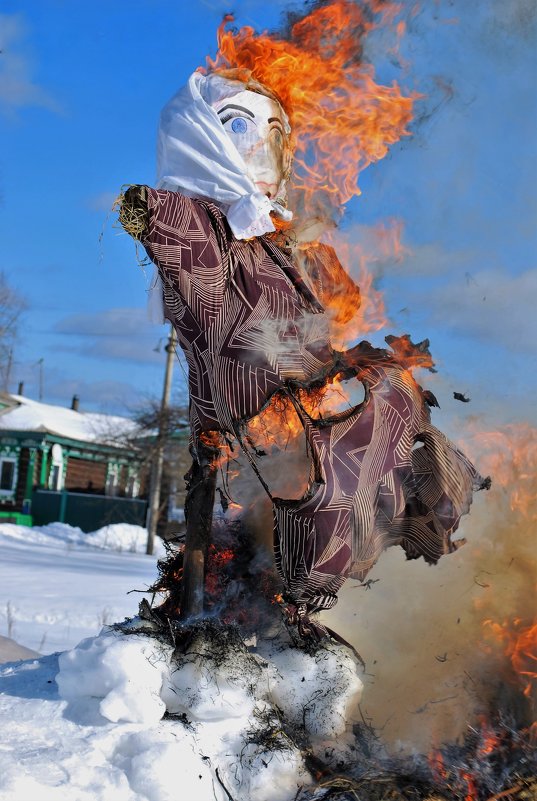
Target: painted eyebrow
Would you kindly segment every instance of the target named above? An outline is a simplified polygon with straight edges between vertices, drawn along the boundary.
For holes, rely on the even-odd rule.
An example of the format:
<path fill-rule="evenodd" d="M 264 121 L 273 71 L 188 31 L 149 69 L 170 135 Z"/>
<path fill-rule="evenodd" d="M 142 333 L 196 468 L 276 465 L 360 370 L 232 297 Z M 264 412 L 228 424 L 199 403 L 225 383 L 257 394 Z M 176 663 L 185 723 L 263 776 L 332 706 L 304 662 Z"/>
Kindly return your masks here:
<path fill-rule="evenodd" d="M 269 118 L 268 121 L 268 123 L 272 123 L 274 122 L 279 123 L 282 127 L 283 129 L 283 124 L 281 120 L 278 118 Z"/>
<path fill-rule="evenodd" d="M 220 109 L 218 112 L 219 115 L 223 112 L 228 109 L 233 109 L 241 111 L 247 114 L 252 118 L 255 118 L 255 115 L 250 110 L 238 105 L 231 104 L 227 104 L 227 105 Z"/>

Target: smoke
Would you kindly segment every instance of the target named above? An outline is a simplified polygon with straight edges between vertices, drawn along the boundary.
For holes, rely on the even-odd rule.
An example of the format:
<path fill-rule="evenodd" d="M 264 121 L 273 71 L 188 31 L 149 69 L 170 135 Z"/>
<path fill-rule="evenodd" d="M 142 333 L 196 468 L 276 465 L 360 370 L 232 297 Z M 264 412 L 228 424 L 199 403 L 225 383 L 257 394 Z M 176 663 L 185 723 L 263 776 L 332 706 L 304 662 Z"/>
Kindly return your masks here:
<path fill-rule="evenodd" d="M 478 493 L 470 514 L 461 526 L 460 535 L 469 539 L 464 547 L 431 567 L 422 561 L 406 562 L 401 548 L 387 550 L 372 571 L 370 589 L 349 581 L 340 593 L 339 605 L 323 616 L 324 621 L 350 641 L 366 660 L 367 668 L 362 708 L 391 749 L 428 751 L 432 745 L 455 740 L 493 703 L 500 684 L 517 681 L 509 662 L 483 622 L 489 620 L 515 628 L 514 620 L 521 618 L 520 625 L 530 625 L 537 577 L 534 543 L 535 522 L 537 514 L 536 431 L 514 426 L 484 441 L 481 435 L 467 442 L 467 448 L 482 470 L 491 470 L 498 478 L 488 493 Z"/>
<path fill-rule="evenodd" d="M 379 164 L 370 166 L 361 176 L 363 195 L 351 203 L 341 231 L 365 253 L 375 292 L 384 289 L 391 333 L 409 332 L 415 340 L 429 336 L 442 373 L 427 380 L 443 406 L 436 423 L 445 430 L 445 418 L 482 474 L 492 474 L 493 488 L 476 496 L 470 515 L 463 519 L 459 532 L 467 545 L 430 568 L 422 560 L 406 562 L 402 549 L 392 548 L 381 557 L 364 587 L 349 580 L 341 591 L 338 605 L 322 619 L 354 645 L 368 664 L 361 710 L 392 749 L 428 751 L 432 745 L 456 739 L 495 699 L 499 685 L 518 681 L 485 620 L 513 629 L 529 624 L 537 578 L 534 543 L 537 488 L 535 431 L 523 425 L 507 427 L 506 422 L 534 415 L 535 374 L 527 344 L 519 355 L 519 335 L 532 344 L 537 335 L 530 293 L 536 289 L 533 268 L 534 217 L 535 110 L 534 84 L 536 7 L 527 1 L 465 4 L 458 0 L 423 5 L 418 14 L 406 16 L 407 32 L 397 52 L 386 42 L 391 33 L 380 30 L 368 37 L 364 58 L 373 61 L 384 84 L 392 78 L 423 93 L 411 137 L 398 145 Z M 402 220 L 406 253 L 397 262 L 385 252 L 376 232 L 387 218 Z M 241 488 L 236 494 L 269 542 L 271 529 L 270 503 Z M 297 498 L 308 471 L 287 466 L 282 457 L 273 476 L 284 486 L 273 494 Z M 473 400 L 468 406 L 452 401 L 453 389 L 466 392 Z M 475 431 L 499 430 L 488 442 Z M 362 282 L 357 258 L 349 271 Z"/>

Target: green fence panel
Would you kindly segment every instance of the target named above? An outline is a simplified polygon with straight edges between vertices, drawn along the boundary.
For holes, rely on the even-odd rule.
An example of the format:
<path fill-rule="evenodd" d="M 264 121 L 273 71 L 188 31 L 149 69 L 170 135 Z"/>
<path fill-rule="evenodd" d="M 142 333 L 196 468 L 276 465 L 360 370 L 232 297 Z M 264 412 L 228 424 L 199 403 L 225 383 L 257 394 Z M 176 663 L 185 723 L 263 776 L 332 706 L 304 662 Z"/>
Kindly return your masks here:
<path fill-rule="evenodd" d="M 49 523 L 58 521 L 60 517 L 61 493 L 52 491 L 40 490 L 33 490 L 31 510 L 34 525 L 39 526 L 45 525 Z"/>
<path fill-rule="evenodd" d="M 41 490 L 36 490 L 33 495 L 32 502 L 32 513 L 35 525 L 44 525 L 51 522 L 60 521 L 80 528 L 85 532 L 90 532 L 113 523 L 125 523 L 136 525 L 145 526 L 147 507 L 147 502 L 139 499 L 122 498 L 100 495 L 69 492 L 57 492 Z"/>

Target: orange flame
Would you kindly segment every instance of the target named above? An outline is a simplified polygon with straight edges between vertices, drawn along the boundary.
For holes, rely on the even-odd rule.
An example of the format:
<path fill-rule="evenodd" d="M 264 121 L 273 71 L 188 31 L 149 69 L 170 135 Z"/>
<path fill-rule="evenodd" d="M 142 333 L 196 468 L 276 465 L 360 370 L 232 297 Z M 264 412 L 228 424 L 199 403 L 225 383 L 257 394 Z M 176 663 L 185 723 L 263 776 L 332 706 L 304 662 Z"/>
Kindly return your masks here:
<path fill-rule="evenodd" d="M 470 774 L 466 772 L 461 772 L 461 778 L 466 782 L 467 788 L 467 793 L 465 797 L 465 801 L 477 801 L 478 797 L 476 783 L 474 777 Z"/>
<path fill-rule="evenodd" d="M 374 68 L 362 59 L 363 42 L 369 33 L 380 26 L 394 26 L 395 35 L 404 33 L 404 27 L 394 22 L 401 11 L 401 4 L 376 0 L 368 0 L 360 6 L 348 0 L 335 0 L 317 8 L 292 25 L 287 39 L 266 33 L 256 34 L 253 28 L 246 26 L 237 31 L 226 30 L 226 24 L 234 19 L 231 15 L 226 16 L 218 32 L 218 51 L 215 60 L 207 59 L 208 70 L 223 72 L 234 69 L 238 78 L 245 81 L 252 77 L 278 95 L 290 119 L 296 148 L 294 188 L 303 191 L 306 208 L 312 209 L 313 196 L 322 191 L 335 209 L 359 193 L 358 176 L 365 167 L 385 156 L 390 146 L 409 133 L 408 126 L 412 118 L 413 101 L 418 95 L 404 96 L 396 83 L 386 87 L 375 82 Z"/>
<path fill-rule="evenodd" d="M 274 395 L 268 406 L 248 422 L 248 436 L 258 449 L 268 449 L 274 446 L 285 451 L 303 431 L 304 427 L 299 416 L 290 400 L 284 396 Z M 336 376 L 325 383 L 324 387 L 311 391 L 305 391 L 300 394 L 300 402 L 305 412 L 313 419 L 325 418 L 340 412 L 349 407 L 353 402 L 345 385 Z"/>
<path fill-rule="evenodd" d="M 476 433 L 473 438 L 472 449 L 478 452 L 478 460 L 482 474 L 492 474 L 495 486 L 500 487 L 508 495 L 510 510 L 519 514 L 526 521 L 537 521 L 535 478 L 537 474 L 537 429 L 527 424 L 520 423 L 507 425 L 501 431 Z"/>
<path fill-rule="evenodd" d="M 521 628 L 522 620 L 516 619 L 511 622 L 499 623 L 488 619 L 483 622 L 486 635 L 502 647 L 505 655 L 509 660 L 516 675 L 523 686 L 524 695 L 530 697 L 534 686 L 537 681 L 537 623 Z"/>
<path fill-rule="evenodd" d="M 359 244 L 352 245 L 338 237 L 331 237 L 331 244 L 337 245 L 338 258 L 346 271 L 360 287 L 360 305 L 357 309 L 353 299 L 350 295 L 337 296 L 335 311 L 328 307 L 328 314 L 331 319 L 330 331 L 332 344 L 336 349 L 345 349 L 353 342 L 363 337 L 369 333 L 377 331 L 385 327 L 387 323 L 387 316 L 382 292 L 376 289 L 374 285 L 374 278 L 370 268 L 373 257 Z"/>
<path fill-rule="evenodd" d="M 428 757 L 429 766 L 434 777 L 437 782 L 441 781 L 447 777 L 447 773 L 442 752 L 438 748 L 434 748 L 431 752 Z"/>

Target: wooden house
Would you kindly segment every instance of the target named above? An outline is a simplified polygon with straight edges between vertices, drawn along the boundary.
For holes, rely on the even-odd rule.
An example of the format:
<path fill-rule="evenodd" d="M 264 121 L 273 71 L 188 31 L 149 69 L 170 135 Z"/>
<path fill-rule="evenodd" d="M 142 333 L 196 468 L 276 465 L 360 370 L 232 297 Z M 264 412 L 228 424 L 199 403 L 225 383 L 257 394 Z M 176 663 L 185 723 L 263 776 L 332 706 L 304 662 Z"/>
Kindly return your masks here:
<path fill-rule="evenodd" d="M 120 416 L 80 412 L 76 395 L 70 408 L 41 403 L 23 396 L 0 393 L 0 519 L 23 524 L 43 524 L 57 519 L 88 531 L 110 522 L 128 522 L 145 525 L 146 501 L 140 498 L 143 478 L 141 452 L 134 442 L 136 427 L 132 421 Z"/>

